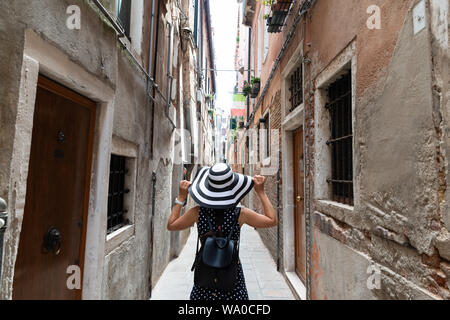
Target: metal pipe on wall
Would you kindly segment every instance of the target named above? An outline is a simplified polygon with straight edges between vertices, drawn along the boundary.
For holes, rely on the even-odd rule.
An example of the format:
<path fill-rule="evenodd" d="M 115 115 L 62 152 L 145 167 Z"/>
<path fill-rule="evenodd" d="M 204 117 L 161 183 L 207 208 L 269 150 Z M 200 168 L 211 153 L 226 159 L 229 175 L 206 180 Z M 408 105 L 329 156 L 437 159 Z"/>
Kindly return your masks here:
<path fill-rule="evenodd" d="M 172 26 L 170 22 L 167 22 L 169 36 L 168 34 L 168 55 L 167 60 L 168 62 L 166 78 L 166 110 L 165 112 L 167 117 L 172 123 L 175 128 L 176 128 L 176 126 L 173 122 L 169 115 L 169 111 L 171 98 L 172 77 L 171 72 L 171 65 L 172 61 L 171 60 L 173 35 L 172 32 Z"/>
<path fill-rule="evenodd" d="M 277 227 L 277 271 L 280 271 L 280 225 L 279 221 L 280 223 L 280 170 L 278 167 L 277 176 L 277 218 L 278 222 Z"/>
<path fill-rule="evenodd" d="M 7 208 L 7 203 L 1 197 L 0 199 L 0 282 L 1 284 L 2 274 L 2 264 L 3 250 L 4 236 L 7 226 L 8 219 Z"/>
<path fill-rule="evenodd" d="M 248 83 L 251 83 L 251 69 L 252 71 L 251 62 L 251 32 L 252 30 L 249 26 L 248 35 Z M 247 98 L 247 120 L 246 129 L 248 130 L 250 126 L 250 121 L 249 117 L 250 115 L 250 95 L 248 95 Z M 246 151 L 247 157 L 247 162 L 250 166 L 250 156 L 249 143 L 249 139 L 250 139 L 248 134 L 247 132 L 246 141 L 246 145 L 247 153 Z"/>
<path fill-rule="evenodd" d="M 151 18 L 150 21 L 150 38 L 149 42 L 150 42 L 149 46 L 149 50 L 148 69 L 148 73 L 151 77 L 153 70 L 152 62 L 153 54 L 153 47 L 154 27 L 155 7 L 155 1 L 157 0 L 152 0 Z M 149 81 L 147 88 L 148 92 L 150 91 L 150 83 Z"/>
<path fill-rule="evenodd" d="M 157 175 L 155 171 L 153 171 L 152 174 L 152 192 L 151 209 L 151 213 L 150 222 L 151 220 L 150 229 L 150 244 L 152 247 L 151 253 L 153 256 L 154 230 L 154 219 L 156 196 L 156 189 Z M 153 258 L 152 256 L 150 260 L 149 273 L 149 296 L 151 299 L 152 293 L 152 274 Z"/>

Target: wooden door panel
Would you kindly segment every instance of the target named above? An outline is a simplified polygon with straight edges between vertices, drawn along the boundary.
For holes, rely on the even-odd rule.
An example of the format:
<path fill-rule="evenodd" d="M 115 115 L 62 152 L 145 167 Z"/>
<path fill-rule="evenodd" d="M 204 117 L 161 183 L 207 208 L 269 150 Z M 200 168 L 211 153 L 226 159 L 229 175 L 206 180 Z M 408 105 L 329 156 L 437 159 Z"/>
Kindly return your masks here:
<path fill-rule="evenodd" d="M 297 274 L 305 281 L 306 279 L 306 248 L 305 225 L 304 202 L 304 162 L 303 139 L 303 129 L 301 128 L 294 133 L 294 139 L 293 143 L 294 153 L 293 165 L 294 183 L 294 202 L 295 206 L 294 215 L 295 237 L 295 265 Z"/>
<path fill-rule="evenodd" d="M 95 104 L 91 101 L 43 77 L 39 77 L 35 108 L 26 200 L 13 286 L 13 299 L 77 299 L 81 297 L 81 290 L 68 290 L 66 285 L 67 277 L 66 270 L 69 265 L 83 265 L 84 241 L 88 196 L 93 132 L 95 117 Z M 51 227 L 55 227 L 61 232 L 61 252 L 57 255 L 44 249 L 44 236 Z"/>

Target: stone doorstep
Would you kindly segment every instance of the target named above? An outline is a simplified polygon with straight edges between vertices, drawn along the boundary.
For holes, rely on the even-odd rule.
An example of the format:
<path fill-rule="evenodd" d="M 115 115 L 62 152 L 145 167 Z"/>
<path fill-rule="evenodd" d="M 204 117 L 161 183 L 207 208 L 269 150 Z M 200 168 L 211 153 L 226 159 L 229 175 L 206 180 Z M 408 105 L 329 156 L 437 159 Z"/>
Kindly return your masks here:
<path fill-rule="evenodd" d="M 305 300 L 307 300 L 306 291 L 306 287 L 295 272 L 285 272 L 286 280 L 286 282 L 291 290 L 293 294 L 296 299 Z"/>

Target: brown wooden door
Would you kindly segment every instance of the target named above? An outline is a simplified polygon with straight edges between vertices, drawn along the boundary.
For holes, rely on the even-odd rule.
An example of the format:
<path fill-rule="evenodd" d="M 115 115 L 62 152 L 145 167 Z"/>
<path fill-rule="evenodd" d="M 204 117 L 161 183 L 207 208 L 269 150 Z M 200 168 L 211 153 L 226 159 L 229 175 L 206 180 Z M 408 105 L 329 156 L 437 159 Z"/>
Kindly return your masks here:
<path fill-rule="evenodd" d="M 68 290 L 66 283 L 69 276 L 66 272 L 69 265 L 79 265 L 82 271 L 85 243 L 86 217 L 88 202 L 94 124 L 95 120 L 95 103 L 43 77 L 39 77 L 35 108 L 26 200 L 13 286 L 13 299 L 81 299 L 81 290 Z M 61 235 L 61 249 L 58 255 L 44 248 L 44 236 L 51 227 L 57 228 Z"/>
<path fill-rule="evenodd" d="M 304 202 L 304 162 L 303 139 L 303 129 L 301 128 L 294 133 L 293 149 L 294 147 L 294 157 L 293 161 L 294 167 L 294 204 L 295 209 L 294 215 L 295 237 L 295 265 L 297 274 L 305 281 L 306 279 L 306 262 L 305 225 Z"/>

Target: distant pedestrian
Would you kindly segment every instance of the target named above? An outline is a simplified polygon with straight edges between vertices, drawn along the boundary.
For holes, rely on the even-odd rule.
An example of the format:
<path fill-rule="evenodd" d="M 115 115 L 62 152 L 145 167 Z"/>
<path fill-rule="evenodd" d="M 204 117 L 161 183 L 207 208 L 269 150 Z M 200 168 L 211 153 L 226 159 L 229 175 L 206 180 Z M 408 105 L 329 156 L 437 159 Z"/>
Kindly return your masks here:
<path fill-rule="evenodd" d="M 213 166 L 200 168 L 193 182 L 185 181 L 180 182 L 179 193 L 167 225 L 169 231 L 178 231 L 186 229 L 197 223 L 199 238 L 201 245 L 200 251 L 197 243 L 197 255 L 192 269 L 195 269 L 194 284 L 190 297 L 191 300 L 249 300 L 243 271 L 239 256 L 239 243 L 241 227 L 246 224 L 255 228 L 268 228 L 276 226 L 278 222 L 275 211 L 264 190 L 265 177 L 261 176 L 250 177 L 232 172 L 231 168 L 227 164 L 221 163 Z M 264 215 L 259 214 L 252 210 L 238 205 L 242 198 L 250 192 L 253 187 L 263 206 Z M 180 217 L 181 208 L 185 205 L 188 193 L 198 205 L 188 211 Z"/>

